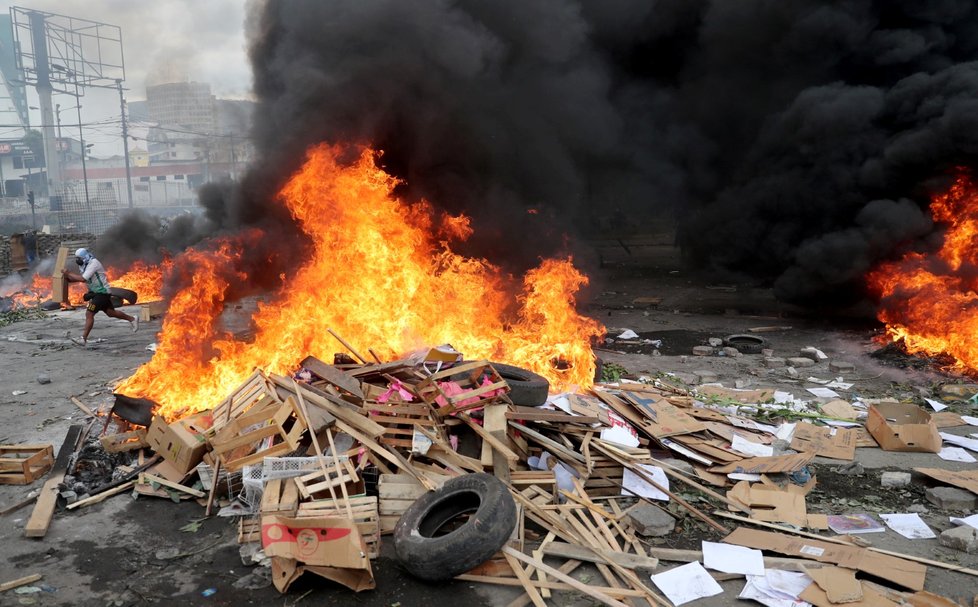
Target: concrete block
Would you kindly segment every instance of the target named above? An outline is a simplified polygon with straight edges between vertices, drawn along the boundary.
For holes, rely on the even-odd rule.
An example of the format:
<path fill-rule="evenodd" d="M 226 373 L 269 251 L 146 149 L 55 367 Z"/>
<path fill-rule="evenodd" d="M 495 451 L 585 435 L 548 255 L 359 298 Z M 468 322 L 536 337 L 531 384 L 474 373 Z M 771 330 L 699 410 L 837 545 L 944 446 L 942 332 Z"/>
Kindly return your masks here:
<path fill-rule="evenodd" d="M 813 347 L 808 347 L 800 349 L 799 356 L 808 358 L 815 362 L 823 362 L 828 360 L 828 356 L 824 354 L 821 350 Z"/>
<path fill-rule="evenodd" d="M 740 351 L 733 347 L 725 347 L 721 349 L 725 356 L 732 357 L 737 357 L 741 356 Z"/>
<path fill-rule="evenodd" d="M 651 536 L 655 537 L 667 535 L 673 531 L 675 527 L 675 519 L 669 514 L 660 508 L 643 503 L 631 508 L 628 512 L 628 518 L 631 524 L 637 533 L 644 536 Z"/>
<path fill-rule="evenodd" d="M 911 474 L 907 472 L 883 472 L 881 476 L 881 487 L 904 487 L 909 485 L 911 481 Z"/>
<path fill-rule="evenodd" d="M 976 509 L 976 498 L 975 494 L 965 490 L 954 487 L 941 486 L 937 487 L 927 488 L 925 495 L 927 500 L 942 510 L 967 511 Z"/>
<path fill-rule="evenodd" d="M 722 346 L 724 341 L 720 338 L 709 338 L 708 340 L 708 344 L 712 347 L 717 348 Z"/>
<path fill-rule="evenodd" d="M 709 346 L 696 346 L 692 348 L 692 353 L 697 356 L 711 356 L 714 352 L 714 348 Z"/>
<path fill-rule="evenodd" d="M 767 357 L 763 359 L 764 367 L 771 368 L 784 367 L 786 363 L 785 358 L 775 357 Z"/>
<path fill-rule="evenodd" d="M 791 357 L 787 359 L 788 365 L 797 368 L 802 368 L 814 366 L 816 364 L 814 360 L 804 357 Z"/>
<path fill-rule="evenodd" d="M 855 372 L 855 364 L 845 361 L 830 361 L 829 366 L 830 370 L 834 372 L 844 373 L 849 372 Z"/>
<path fill-rule="evenodd" d="M 761 350 L 761 353 L 762 357 L 772 357 L 774 354 L 774 350 L 770 348 L 765 348 Z"/>
<path fill-rule="evenodd" d="M 974 553 L 978 552 L 978 529 L 965 525 L 949 528 L 940 534 L 939 539 L 941 545 L 968 553 Z"/>

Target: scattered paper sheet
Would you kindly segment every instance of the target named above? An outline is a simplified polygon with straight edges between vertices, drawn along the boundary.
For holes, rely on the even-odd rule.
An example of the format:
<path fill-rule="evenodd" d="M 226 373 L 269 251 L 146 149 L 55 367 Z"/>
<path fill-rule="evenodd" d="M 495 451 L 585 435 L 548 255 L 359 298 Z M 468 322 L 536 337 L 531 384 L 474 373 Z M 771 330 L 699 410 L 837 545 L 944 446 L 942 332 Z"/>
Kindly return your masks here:
<path fill-rule="evenodd" d="M 828 384 L 831 380 L 825 380 L 818 378 L 814 377 L 810 377 L 805 380 L 812 383 L 816 383 L 822 385 Z"/>
<path fill-rule="evenodd" d="M 807 388 L 807 391 L 817 397 L 824 398 L 838 398 L 841 396 L 836 392 L 830 388 L 818 387 L 816 388 Z"/>
<path fill-rule="evenodd" d="M 617 338 L 620 339 L 635 339 L 639 337 L 637 333 L 630 329 L 627 329 L 621 333 Z"/>
<path fill-rule="evenodd" d="M 837 388 L 843 390 L 849 390 L 854 385 L 853 383 L 841 381 L 842 378 L 838 378 L 826 384 L 826 387 L 831 388 Z"/>
<path fill-rule="evenodd" d="M 722 588 L 709 574 L 699 562 L 695 561 L 652 576 L 652 581 L 666 596 L 677 607 L 688 602 L 701 598 L 718 595 L 723 592 Z"/>
<path fill-rule="evenodd" d="M 791 441 L 796 427 L 796 423 L 782 423 L 778 428 L 775 434 L 776 438 L 786 441 L 790 442 Z"/>
<path fill-rule="evenodd" d="M 891 529 L 904 537 L 911 539 L 916 539 L 935 538 L 936 536 L 927 524 L 921 520 L 918 514 L 914 513 L 895 513 L 885 514 L 881 513 L 880 516 Z"/>
<path fill-rule="evenodd" d="M 970 416 L 960 415 L 961 419 L 966 423 L 973 426 L 978 426 L 978 418 Z"/>
<path fill-rule="evenodd" d="M 941 438 L 946 442 L 978 452 L 978 440 L 943 432 L 940 432 Z"/>
<path fill-rule="evenodd" d="M 966 525 L 978 529 L 978 514 L 974 514 L 967 517 L 959 518 L 961 517 L 950 517 L 950 522 L 956 525 Z"/>
<path fill-rule="evenodd" d="M 745 574 L 762 576 L 766 573 L 763 561 L 763 553 L 759 550 L 728 544 L 702 541 L 703 564 L 706 568 L 726 573 Z"/>
<path fill-rule="evenodd" d="M 949 461 L 954 461 L 972 463 L 978 461 L 966 451 L 962 448 L 958 447 L 943 447 L 937 455 L 942 459 Z"/>
<path fill-rule="evenodd" d="M 757 601 L 767 607 L 810 607 L 810 604 L 799 599 L 798 595 L 813 582 L 805 573 L 776 570 L 768 570 L 766 576 L 747 576 L 747 583 L 737 598 Z"/>
<path fill-rule="evenodd" d="M 621 495 L 636 495 L 650 499 L 665 501 L 669 501 L 669 496 L 650 484 L 640 477 L 631 469 L 625 467 L 623 475 Z M 644 473 L 665 489 L 669 490 L 669 480 L 662 468 L 648 464 L 639 464 Z"/>
<path fill-rule="evenodd" d="M 793 403 L 795 399 L 794 398 L 793 394 L 783 391 L 775 391 L 773 398 L 775 403 L 780 404 Z"/>
<path fill-rule="evenodd" d="M 869 514 L 861 513 L 856 514 L 838 515 L 828 515 L 828 524 L 830 529 L 839 534 L 873 533 L 878 532 L 885 532 L 885 528 Z"/>
<path fill-rule="evenodd" d="M 731 449 L 741 454 L 753 457 L 766 457 L 773 456 L 774 452 L 772 446 L 753 442 L 746 439 L 739 435 L 735 434 L 731 443 Z"/>
<path fill-rule="evenodd" d="M 733 480 L 754 482 L 758 482 L 762 480 L 762 474 L 742 473 L 731 473 L 727 474 L 727 478 Z"/>
<path fill-rule="evenodd" d="M 933 408 L 935 412 L 939 412 L 947 408 L 949 406 L 933 399 L 927 398 L 923 399 Z"/>
<path fill-rule="evenodd" d="M 633 448 L 640 446 L 637 431 L 619 415 L 613 411 L 609 410 L 607 412 L 612 426 L 601 429 L 600 438 L 603 440 L 628 447 Z"/>

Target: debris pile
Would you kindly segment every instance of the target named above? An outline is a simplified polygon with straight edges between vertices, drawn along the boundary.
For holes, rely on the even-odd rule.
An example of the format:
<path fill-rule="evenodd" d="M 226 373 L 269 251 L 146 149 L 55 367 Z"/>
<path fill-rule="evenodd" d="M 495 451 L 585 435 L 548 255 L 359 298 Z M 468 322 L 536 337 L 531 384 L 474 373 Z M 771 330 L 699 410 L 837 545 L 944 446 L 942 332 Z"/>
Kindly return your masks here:
<path fill-rule="evenodd" d="M 170 421 L 157 414 L 144 429 L 116 420 L 121 432 L 100 437 L 97 443 L 107 454 L 129 458 L 104 486 L 69 504 L 71 510 L 129 490 L 138 495 L 198 500 L 208 513 L 237 518 L 239 543 L 261 543 L 248 552 L 271 569 L 271 581 L 283 594 L 303 573 L 313 573 L 359 591 L 376 587 L 371 566 L 386 535 L 392 535 L 397 557 L 411 574 L 426 580 L 456 579 L 523 588 L 523 604 L 544 605 L 556 589 L 583 593 L 606 605 L 634 604 L 675 605 L 723 591 L 716 580 L 746 577 L 741 596 L 767 604 L 896 604 L 921 600 L 928 566 L 978 575 L 963 567 L 873 548 L 855 534 L 891 529 L 907 537 L 938 537 L 914 512 L 881 515 L 882 523 L 868 513 L 818 512 L 806 501 L 818 484 L 816 457 L 851 463 L 859 447 L 938 453 L 946 440 L 975 451 L 978 442 L 939 432 L 954 420 L 911 404 L 880 400 L 847 401 L 825 392 L 810 403 L 773 389 L 733 389 L 715 385 L 688 386 L 670 377 L 600 384 L 587 391 L 551 394 L 534 374 L 487 361 L 466 361 L 454 350 L 442 346 L 403 360 L 366 364 L 339 354 L 331 365 L 310 355 L 290 377 L 258 370 L 209 411 Z M 75 426 L 54 460 L 51 447 L 21 446 L 20 457 L 42 460 L 52 470 L 27 529 L 28 535 L 43 536 L 81 428 Z M 920 468 L 918 473 L 978 494 L 976 473 Z M 664 548 L 654 540 L 692 529 L 704 540 L 700 550 Z M 944 532 L 939 542 L 970 552 L 978 544 L 963 531 Z M 569 574 L 584 563 L 593 564 L 602 580 L 585 583 Z M 911 482 L 898 472 L 884 477 L 883 486 L 898 488 Z M 40 466 L 23 463 L 18 474 L 35 478 Z M 968 519 L 958 519 L 965 532 L 976 525 Z M 663 561 L 686 563 L 666 570 Z"/>

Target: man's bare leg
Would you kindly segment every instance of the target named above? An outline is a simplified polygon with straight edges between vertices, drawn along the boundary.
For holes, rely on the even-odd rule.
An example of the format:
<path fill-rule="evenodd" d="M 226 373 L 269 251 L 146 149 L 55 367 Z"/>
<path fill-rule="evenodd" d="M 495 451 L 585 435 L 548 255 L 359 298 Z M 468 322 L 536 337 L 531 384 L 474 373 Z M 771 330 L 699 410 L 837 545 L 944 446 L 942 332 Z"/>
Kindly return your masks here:
<path fill-rule="evenodd" d="M 87 344 L 87 340 L 91 330 L 92 330 L 94 323 L 95 312 L 87 309 L 86 314 L 84 329 L 83 334 L 83 343 Z"/>
<path fill-rule="evenodd" d="M 112 308 L 105 310 L 105 314 L 111 317 L 120 319 L 128 321 L 132 325 L 133 333 L 138 329 L 138 320 L 134 317 Z"/>

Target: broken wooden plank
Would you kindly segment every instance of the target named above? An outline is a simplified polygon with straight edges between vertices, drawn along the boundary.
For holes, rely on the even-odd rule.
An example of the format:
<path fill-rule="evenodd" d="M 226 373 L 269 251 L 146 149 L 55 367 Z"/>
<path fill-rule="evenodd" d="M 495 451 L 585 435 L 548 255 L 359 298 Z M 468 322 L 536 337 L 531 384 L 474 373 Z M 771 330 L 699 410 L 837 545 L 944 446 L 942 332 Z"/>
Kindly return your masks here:
<path fill-rule="evenodd" d="M 31 574 L 33 575 L 26 576 L 0 584 L 0 592 L 2 592 L 16 588 L 42 579 L 42 574 Z"/>
<path fill-rule="evenodd" d="M 140 477 L 145 481 L 154 483 L 200 498 L 206 498 L 207 494 L 203 492 L 169 480 L 162 477 L 147 473 L 145 473 Z"/>
<path fill-rule="evenodd" d="M 554 541 L 542 546 L 542 552 L 546 555 L 604 564 L 614 563 L 629 568 L 642 568 L 655 569 L 658 565 L 660 559 L 617 551 L 606 551 L 603 555 L 599 555 L 589 548 L 585 546 Z"/>
<path fill-rule="evenodd" d="M 565 574 L 541 561 L 528 556 L 504 544 L 501 550 L 505 553 L 522 562 L 531 565 L 555 578 L 567 583 L 575 589 L 611 607 L 629 607 L 629 606 L 615 599 L 601 591 L 593 587 L 587 585 L 570 576 Z"/>
<path fill-rule="evenodd" d="M 135 487 L 136 481 L 129 481 L 120 485 L 89 497 L 75 502 L 67 506 L 67 510 L 72 510 L 92 504 L 100 502 L 111 496 Z"/>
<path fill-rule="evenodd" d="M 46 534 L 53 516 L 57 501 L 58 487 L 64 478 L 70 457 L 75 451 L 78 439 L 84 429 L 80 423 L 69 426 L 65 439 L 60 448 L 51 473 L 38 495 L 37 502 L 25 527 L 25 537 L 42 537 Z"/>
<path fill-rule="evenodd" d="M 82 412 L 91 417 L 98 417 L 96 413 L 91 410 L 88 406 L 83 403 L 75 396 L 71 396 L 70 399 L 72 403 L 76 405 Z"/>
<path fill-rule="evenodd" d="M 340 370 L 333 366 L 328 364 L 313 356 L 308 356 L 300 362 L 300 366 L 305 368 L 332 385 L 338 387 L 362 400 L 365 398 L 359 380 Z"/>

